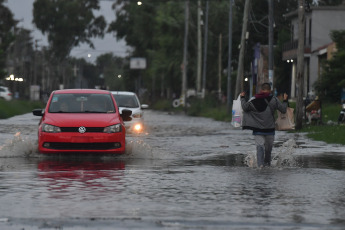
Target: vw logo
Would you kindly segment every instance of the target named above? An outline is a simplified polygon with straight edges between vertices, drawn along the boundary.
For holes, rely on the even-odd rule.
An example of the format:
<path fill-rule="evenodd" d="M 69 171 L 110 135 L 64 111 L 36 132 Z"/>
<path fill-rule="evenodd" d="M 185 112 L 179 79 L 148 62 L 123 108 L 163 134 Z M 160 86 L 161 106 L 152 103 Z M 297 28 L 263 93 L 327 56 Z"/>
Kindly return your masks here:
<path fill-rule="evenodd" d="M 78 131 L 81 133 L 85 133 L 86 132 L 86 128 L 82 126 L 80 127 L 79 127 Z"/>

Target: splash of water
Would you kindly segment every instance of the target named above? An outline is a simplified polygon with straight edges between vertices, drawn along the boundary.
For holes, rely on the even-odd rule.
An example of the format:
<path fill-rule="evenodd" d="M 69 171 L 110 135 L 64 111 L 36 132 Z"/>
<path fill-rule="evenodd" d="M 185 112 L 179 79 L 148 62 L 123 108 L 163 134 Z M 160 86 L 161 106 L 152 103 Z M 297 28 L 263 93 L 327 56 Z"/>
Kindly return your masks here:
<path fill-rule="evenodd" d="M 158 160 L 173 159 L 173 157 L 171 153 L 170 154 L 164 150 L 159 148 L 154 148 L 148 143 L 142 139 L 140 138 L 133 138 L 126 143 L 126 152 L 120 157 L 124 158 L 129 159 L 127 158 L 134 159 L 153 159 Z"/>
<path fill-rule="evenodd" d="M 153 151 L 150 145 L 146 144 L 143 140 L 139 139 L 134 139 L 127 142 L 126 147 L 126 151 L 124 155 L 127 159 L 128 157 L 135 158 L 147 158 L 152 159 L 153 157 Z"/>
<path fill-rule="evenodd" d="M 251 168 L 253 168 L 257 166 L 257 161 L 256 152 L 251 152 L 247 154 L 244 159 L 244 164 Z"/>
<path fill-rule="evenodd" d="M 296 142 L 294 139 L 290 139 L 285 142 L 272 154 L 272 158 L 271 165 L 274 167 L 298 167 L 297 162 L 294 154 L 295 152 L 296 146 L 297 148 Z"/>
<path fill-rule="evenodd" d="M 11 140 L 9 140 L 4 144 L 0 146 L 0 157 L 27 157 L 31 156 L 35 153 L 37 152 L 37 143 L 36 143 L 32 140 L 28 138 L 22 137 L 21 133 L 17 132 L 13 137 Z"/>
<path fill-rule="evenodd" d="M 29 138 L 24 136 L 19 132 L 17 132 L 12 139 L 7 140 L 3 145 L 0 145 L 0 158 L 19 157 L 43 157 L 38 153 L 37 144 L 37 140 L 35 141 Z M 128 159 L 171 159 L 172 156 L 164 151 L 159 149 L 153 148 L 141 138 L 134 138 L 127 142 L 126 147 L 126 152 L 119 158 Z"/>
<path fill-rule="evenodd" d="M 271 167 L 281 168 L 288 167 L 296 167 L 298 166 L 297 161 L 294 154 L 297 146 L 295 141 L 294 139 L 290 139 L 285 142 L 279 147 L 273 150 L 272 154 Z M 244 164 L 251 168 L 256 167 L 257 167 L 257 161 L 256 152 L 251 152 L 249 153 L 248 153 L 244 160 Z"/>

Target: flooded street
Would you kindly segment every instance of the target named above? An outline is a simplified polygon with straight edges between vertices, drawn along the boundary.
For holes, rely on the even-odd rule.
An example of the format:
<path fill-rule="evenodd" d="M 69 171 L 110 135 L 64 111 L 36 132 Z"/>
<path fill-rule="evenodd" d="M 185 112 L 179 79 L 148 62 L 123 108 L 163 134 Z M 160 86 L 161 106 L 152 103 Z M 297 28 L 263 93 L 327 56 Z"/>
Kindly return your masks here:
<path fill-rule="evenodd" d="M 285 132 L 277 132 L 273 154 L 272 168 L 256 169 L 255 149 L 254 140 L 250 132 L 232 128 L 230 123 L 214 121 L 210 119 L 191 117 L 147 110 L 145 114 L 147 133 L 137 136 L 127 137 L 127 153 L 121 156 L 93 156 L 71 155 L 48 156 L 37 153 L 37 125 L 40 118 L 27 114 L 0 121 L 0 230 L 39 229 L 180 229 L 302 229 L 345 229 L 345 146 L 335 145 L 328 145 L 308 139 L 302 134 L 293 134 Z"/>

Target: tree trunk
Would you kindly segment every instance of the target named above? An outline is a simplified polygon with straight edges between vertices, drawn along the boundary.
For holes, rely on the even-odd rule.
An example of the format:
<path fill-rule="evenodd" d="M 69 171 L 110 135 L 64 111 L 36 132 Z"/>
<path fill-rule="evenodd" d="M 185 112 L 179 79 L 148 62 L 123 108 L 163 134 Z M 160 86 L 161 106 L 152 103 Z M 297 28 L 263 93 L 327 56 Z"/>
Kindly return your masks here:
<path fill-rule="evenodd" d="M 202 43 L 201 36 L 202 38 L 201 29 L 201 2 L 202 1 L 198 0 L 197 20 L 197 60 L 197 78 L 196 85 L 197 93 L 198 95 L 201 91 L 201 80 L 202 62 Z"/>
<path fill-rule="evenodd" d="M 181 94 L 183 98 L 183 101 L 185 109 L 187 108 L 186 104 L 187 94 L 186 96 L 187 88 L 187 66 L 188 62 L 187 59 L 188 41 L 188 35 L 189 11 L 189 0 L 187 0 L 185 3 L 185 28 L 184 41 L 183 58 L 183 62 L 182 79 Z"/>

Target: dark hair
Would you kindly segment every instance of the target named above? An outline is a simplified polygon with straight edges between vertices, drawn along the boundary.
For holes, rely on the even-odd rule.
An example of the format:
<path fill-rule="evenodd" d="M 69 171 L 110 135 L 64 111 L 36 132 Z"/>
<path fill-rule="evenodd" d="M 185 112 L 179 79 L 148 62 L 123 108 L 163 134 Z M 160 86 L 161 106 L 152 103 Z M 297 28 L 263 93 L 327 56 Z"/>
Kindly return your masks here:
<path fill-rule="evenodd" d="M 263 83 L 261 86 L 261 90 L 271 90 L 271 86 L 270 83 Z"/>

